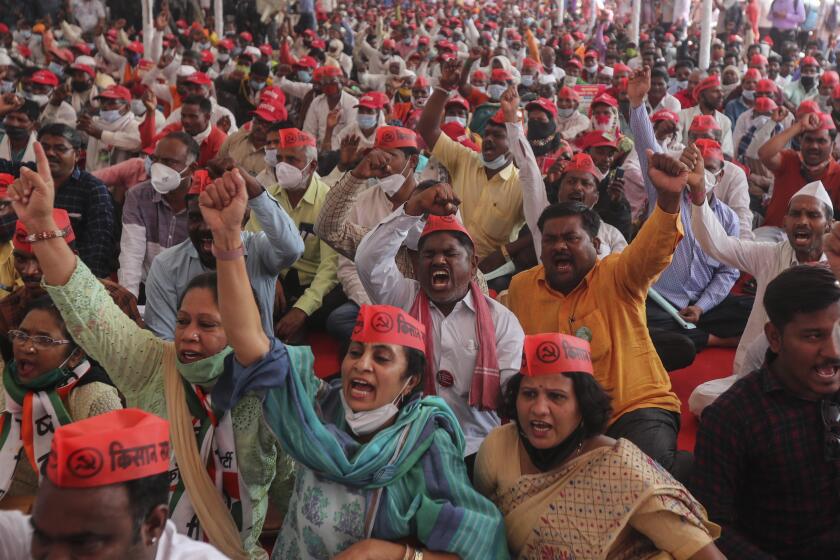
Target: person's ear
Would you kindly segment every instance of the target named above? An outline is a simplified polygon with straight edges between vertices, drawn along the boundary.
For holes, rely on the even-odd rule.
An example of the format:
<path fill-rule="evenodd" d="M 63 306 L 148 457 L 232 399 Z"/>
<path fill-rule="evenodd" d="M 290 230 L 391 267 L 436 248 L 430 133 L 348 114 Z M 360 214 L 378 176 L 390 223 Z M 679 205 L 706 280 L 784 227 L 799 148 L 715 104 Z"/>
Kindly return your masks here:
<path fill-rule="evenodd" d="M 767 339 L 770 350 L 776 354 L 778 354 L 781 348 L 782 340 L 781 342 L 782 335 L 779 329 L 771 322 L 769 321 L 765 324 L 764 329 L 765 335 Z"/>
<path fill-rule="evenodd" d="M 599 237 L 596 236 L 592 238 L 592 243 L 596 253 L 596 256 L 600 251 L 601 241 Z"/>
<path fill-rule="evenodd" d="M 68 357 L 69 358 L 67 364 L 70 368 L 73 369 L 83 362 L 86 356 L 82 348 L 77 346 L 71 353 Z"/>
<path fill-rule="evenodd" d="M 402 393 L 402 398 L 408 397 L 415 389 L 419 385 L 420 381 L 420 375 L 411 375 L 408 383 Z"/>
<path fill-rule="evenodd" d="M 141 526 L 140 537 L 146 547 L 154 546 L 159 540 L 164 531 L 169 514 L 169 507 L 163 503 L 153 508 L 144 520 Z"/>

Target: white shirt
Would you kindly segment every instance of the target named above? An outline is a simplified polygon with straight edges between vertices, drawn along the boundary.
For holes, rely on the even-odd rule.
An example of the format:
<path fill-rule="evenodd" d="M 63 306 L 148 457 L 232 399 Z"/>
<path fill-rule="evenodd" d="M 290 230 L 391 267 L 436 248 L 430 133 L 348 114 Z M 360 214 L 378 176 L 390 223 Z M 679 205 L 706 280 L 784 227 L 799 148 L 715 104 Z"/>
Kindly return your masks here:
<path fill-rule="evenodd" d="M 311 134 L 316 137 L 319 147 L 325 135 L 327 117 L 330 111 L 330 108 L 325 94 L 321 94 L 314 98 L 310 105 L 304 121 L 303 130 Z M 341 108 L 341 111 L 338 123 L 333 131 L 334 136 L 339 134 L 344 128 L 356 122 L 357 109 L 355 108 L 359 100 L 343 90 L 338 104 Z"/>
<path fill-rule="evenodd" d="M 374 147 L 376 136 L 376 127 L 370 135 L 366 136 L 362 131 L 357 122 L 352 122 L 338 133 L 334 133 L 332 137 L 332 144 L 328 149 L 335 150 L 340 150 L 341 142 L 345 137 L 355 135 L 360 139 L 357 150 L 362 150 Z M 377 128 L 384 125 L 384 118 L 380 110 Z M 327 147 L 322 147 L 322 149 L 327 149 Z"/>
<path fill-rule="evenodd" d="M 523 209 L 526 221 L 531 232 L 534 246 L 538 261 L 541 256 L 541 234 L 537 224 L 540 214 L 549 204 L 544 184 L 530 144 L 526 140 L 521 124 L 517 123 L 506 123 L 508 143 L 515 164 L 519 169 L 519 178 L 523 193 Z M 599 258 L 622 251 L 627 245 L 625 238 L 615 227 L 602 221 L 598 233 L 598 237 L 601 242 L 598 253 Z"/>
<path fill-rule="evenodd" d="M 665 96 L 660 101 L 656 107 L 650 107 L 649 102 L 646 102 L 648 106 L 651 115 L 657 111 L 664 109 L 671 111 L 678 114 L 681 112 L 682 108 L 681 104 L 677 98 L 666 92 Z"/>
<path fill-rule="evenodd" d="M 590 120 L 584 115 L 577 110 L 575 110 L 569 118 L 563 118 L 559 116 L 555 119 L 557 124 L 557 130 L 565 140 L 572 142 L 578 134 L 588 129 L 590 125 Z"/>
<path fill-rule="evenodd" d="M 738 215 L 739 225 L 739 238 L 745 240 L 754 240 L 752 230 L 753 214 L 750 208 L 749 188 L 746 174 L 739 166 L 728 161 L 723 161 L 723 172 L 713 190 L 716 197 L 731 208 Z"/>
<path fill-rule="evenodd" d="M 732 127 L 729 118 L 719 111 L 715 111 L 715 119 L 720 127 L 722 132 L 721 148 L 723 152 L 731 157 L 735 154 L 733 148 Z M 681 142 L 686 145 L 688 144 L 688 131 L 694 118 L 702 113 L 699 106 L 695 106 L 679 112 L 679 128 L 681 135 Z"/>
<path fill-rule="evenodd" d="M 100 19 L 104 20 L 106 16 L 105 9 L 101 0 L 73 0 L 72 5 L 72 12 L 76 20 L 83 32 L 92 31 L 96 26 Z"/>
<path fill-rule="evenodd" d="M 86 171 L 93 172 L 122 162 L 130 158 L 133 153 L 139 151 L 141 147 L 141 142 L 139 126 L 133 114 L 130 110 L 113 123 L 107 123 L 98 116 L 93 118 L 93 122 L 102 130 L 100 139 L 90 135 L 88 141 L 87 148 Z"/>
<path fill-rule="evenodd" d="M 175 525 L 171 520 L 167 520 L 164 530 L 158 539 L 157 551 L 154 560 L 228 560 L 228 558 L 211 545 L 193 540 L 184 535 L 178 533 Z M 4 560 L 28 560 L 31 556 L 32 527 L 28 517 L 16 511 L 0 511 L 0 557 Z"/>
<path fill-rule="evenodd" d="M 451 371 L 455 381 L 452 387 L 443 387 L 436 381 L 436 391 L 448 404 L 457 418 L 465 436 L 466 443 L 465 456 L 476 453 L 482 442 L 492 429 L 501 424 L 496 412 L 478 410 L 469 406 L 469 393 L 478 350 L 475 308 L 470 291 L 446 317 L 430 302 L 431 317 L 434 331 L 433 371 Z M 360 280 L 374 303 L 398 306 L 409 311 L 421 287 L 417 280 L 405 278 L 395 264 L 394 257 L 409 233 L 421 231 L 425 221 L 419 216 L 408 216 L 401 206 L 364 237 L 356 252 L 356 262 Z M 523 330 L 513 313 L 495 300 L 486 298 L 495 328 L 495 340 L 502 387 L 520 370 L 524 335 Z"/>

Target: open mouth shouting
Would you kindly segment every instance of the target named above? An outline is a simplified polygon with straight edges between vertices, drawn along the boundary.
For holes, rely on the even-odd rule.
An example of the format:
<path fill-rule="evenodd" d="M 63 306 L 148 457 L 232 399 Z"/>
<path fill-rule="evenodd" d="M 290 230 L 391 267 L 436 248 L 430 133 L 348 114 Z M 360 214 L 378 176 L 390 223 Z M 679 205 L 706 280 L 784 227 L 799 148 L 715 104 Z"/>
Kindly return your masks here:
<path fill-rule="evenodd" d="M 349 397 L 356 400 L 373 400 L 375 393 L 375 387 L 371 384 L 359 378 L 355 378 L 350 380 L 348 388 Z"/>
<path fill-rule="evenodd" d="M 449 270 L 445 268 L 436 268 L 431 270 L 431 279 L 430 286 L 432 290 L 440 290 L 440 291 L 448 289 L 450 285 L 451 276 Z"/>
<path fill-rule="evenodd" d="M 32 361 L 24 358 L 22 359 L 16 359 L 16 366 L 18 375 L 22 378 L 26 379 L 30 379 L 34 377 L 36 373 L 36 364 Z"/>
<path fill-rule="evenodd" d="M 809 245 L 811 241 L 812 237 L 812 232 L 810 228 L 798 228 L 794 230 L 792 238 L 793 244 L 800 247 Z"/>
<path fill-rule="evenodd" d="M 817 377 L 821 380 L 827 381 L 835 379 L 840 371 L 840 366 L 836 363 L 831 363 L 812 368 Z"/>
<path fill-rule="evenodd" d="M 533 437 L 538 439 L 542 438 L 547 437 L 554 427 L 549 423 L 537 420 L 531 420 L 529 424 L 530 431 Z"/>
<path fill-rule="evenodd" d="M 199 352 L 190 350 L 183 349 L 178 352 L 179 359 L 182 363 L 186 364 L 195 362 L 200 360 L 205 357 L 204 353 Z"/>
<path fill-rule="evenodd" d="M 583 203 L 585 198 L 584 193 L 581 191 L 575 191 L 571 193 L 570 193 L 568 197 L 568 201 L 572 201 L 579 202 Z"/>
<path fill-rule="evenodd" d="M 555 271 L 559 274 L 563 275 L 572 274 L 574 267 L 574 261 L 572 257 L 569 253 L 558 253 L 554 255 L 553 264 Z"/>

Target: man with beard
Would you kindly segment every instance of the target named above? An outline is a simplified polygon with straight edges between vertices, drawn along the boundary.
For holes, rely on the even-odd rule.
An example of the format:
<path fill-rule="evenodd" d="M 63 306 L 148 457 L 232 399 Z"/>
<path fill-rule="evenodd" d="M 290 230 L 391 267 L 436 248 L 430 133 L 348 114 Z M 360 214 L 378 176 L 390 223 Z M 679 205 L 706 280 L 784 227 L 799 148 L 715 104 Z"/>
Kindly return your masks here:
<path fill-rule="evenodd" d="M 720 78 L 716 74 L 702 80 L 694 90 L 694 96 L 697 100 L 697 105 L 687 109 L 683 109 L 679 114 L 682 140 L 684 144 L 688 138 L 688 130 L 694 118 L 699 115 L 713 116 L 720 127 L 722 132 L 721 144 L 723 153 L 731 157 L 733 153 L 732 124 L 729 118 L 723 113 L 718 110 L 722 101 L 722 92 Z"/>
<path fill-rule="evenodd" d="M 215 252 L 212 241 L 212 233 L 203 218 L 198 203 L 198 196 L 206 185 L 195 181 L 187 194 L 188 239 L 163 251 L 153 260 L 146 279 L 146 305 L 145 318 L 148 328 L 158 336 L 167 340 L 173 339 L 180 300 L 192 278 L 202 273 L 216 269 L 216 259 L 236 258 L 240 252 Z M 266 335 L 272 337 L 274 333 L 273 312 L 277 279 L 280 271 L 287 268 L 300 258 L 304 250 L 304 243 L 293 220 L 253 177 L 239 169 L 246 182 L 249 208 L 258 219 L 263 231 L 258 233 L 242 232 L 242 246 L 246 259 L 246 266 L 260 311 L 260 316 Z"/>
<path fill-rule="evenodd" d="M 504 385 L 520 368 L 524 334 L 513 314 L 498 302 L 482 294 L 473 279 L 478 263 L 474 244 L 468 232 L 454 215 L 460 202 L 450 185 L 438 183 L 415 191 L 408 201 L 379 224 L 360 244 L 355 257 L 359 277 L 374 303 L 394 305 L 408 311 L 425 326 L 428 361 L 424 391 L 426 395 L 440 395 L 452 409 L 466 435 L 465 460 L 471 475 L 476 453 L 482 441 L 492 429 L 500 424 L 496 411 Z M 394 259 L 400 247 L 409 235 L 415 236 L 419 233 L 416 280 L 407 278 L 399 271 Z M 367 157 L 360 165 L 384 169 L 385 173 L 398 172 L 391 169 L 388 154 Z M 362 169 L 359 174 L 369 174 L 370 170 Z"/>
<path fill-rule="evenodd" d="M 756 239 L 778 241 L 785 237 L 782 228 L 784 214 L 792 196 L 807 184 L 817 180 L 821 181 L 835 205 L 840 195 L 840 165 L 830 157 L 832 143 L 836 135 L 836 128 L 830 116 L 820 113 L 807 113 L 799 118 L 793 125 L 774 136 L 758 150 L 760 160 L 773 174 L 775 178 L 772 195 L 766 209 L 764 226 L 754 231 Z M 797 136 L 800 143 L 800 151 L 783 148 Z"/>
<path fill-rule="evenodd" d="M 625 437 L 679 478 L 685 475 L 686 463 L 676 450 L 680 404 L 647 332 L 644 309 L 648 288 L 670 262 L 675 247 L 682 236 L 680 226 L 680 200 L 687 176 L 686 166 L 663 154 L 651 154 L 648 174 L 659 193 L 657 205 L 633 242 L 621 253 L 598 260 L 600 218 L 593 210 L 578 202 L 565 202 L 550 206 L 543 211 L 537 224 L 541 235 L 541 264 L 514 277 L 509 289 L 509 305 L 527 334 L 554 332 L 573 335 L 589 340 L 596 379 L 612 394 L 614 412 L 607 435 L 614 438 Z"/>
<path fill-rule="evenodd" d="M 0 114 L 3 118 L 3 135 L 0 139 L 0 159 L 12 164 L 27 163 L 35 163 L 35 158 L 33 145 L 36 139 L 35 129 L 40 110 L 35 102 L 28 100 L 23 100 L 10 93 L 0 98 Z"/>
<path fill-rule="evenodd" d="M 556 120 L 557 114 L 557 107 L 550 99 L 538 98 L 524 105 L 527 112 L 527 139 L 534 153 L 541 174 L 545 175 L 548 171 L 560 157 L 571 149 L 558 132 Z M 503 96 L 502 106 L 505 107 L 504 97 L 508 95 L 507 91 Z"/>
<path fill-rule="evenodd" d="M 840 348 L 837 333 L 840 320 L 840 285 L 830 270 L 822 266 L 798 265 L 780 273 L 767 287 L 763 300 L 769 321 L 763 326 L 770 346 L 763 366 L 739 381 L 704 411 L 697 436 L 695 467 L 689 488 L 706 509 L 710 520 L 720 525 L 723 532 L 715 544 L 727 558 L 792 560 L 806 558 L 836 558 L 840 543 L 840 500 L 836 491 L 840 478 L 837 467 L 840 456 L 840 441 L 837 436 L 840 419 Z"/>
<path fill-rule="evenodd" d="M 77 114 L 82 112 L 86 112 L 99 106 L 96 100 L 98 93 L 98 88 L 94 84 L 96 77 L 96 62 L 92 57 L 84 55 L 79 55 L 69 67 L 70 83 L 70 93 L 68 101 Z"/>

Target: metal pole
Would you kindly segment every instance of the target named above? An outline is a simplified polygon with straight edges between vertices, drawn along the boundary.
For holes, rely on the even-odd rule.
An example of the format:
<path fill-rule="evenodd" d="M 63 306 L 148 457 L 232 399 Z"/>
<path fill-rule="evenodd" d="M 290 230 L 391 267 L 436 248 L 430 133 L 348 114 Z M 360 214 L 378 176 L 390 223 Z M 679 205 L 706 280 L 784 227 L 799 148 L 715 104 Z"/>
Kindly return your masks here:
<path fill-rule="evenodd" d="M 224 12 L 223 11 L 223 0 L 214 0 L 214 11 L 215 33 L 218 38 L 223 39 Z"/>
<path fill-rule="evenodd" d="M 566 0 L 557 0 L 557 6 L 558 14 L 556 24 L 557 28 L 558 27 L 562 26 L 564 22 L 565 12 L 565 8 Z"/>
<path fill-rule="evenodd" d="M 590 12 L 591 10 L 590 19 L 590 24 L 589 28 L 594 34 L 597 18 L 597 0 L 590 0 Z"/>
<path fill-rule="evenodd" d="M 148 57 L 152 47 L 154 29 L 153 20 L 153 8 L 151 0 L 141 0 L 142 36 L 143 40 L 144 51 Z"/>
<path fill-rule="evenodd" d="M 699 65 L 702 70 L 708 70 L 710 63 L 710 53 L 712 33 L 712 0 L 703 0 L 702 7 L 701 32 L 701 36 L 699 56 Z"/>
<path fill-rule="evenodd" d="M 641 5 L 641 0 L 633 0 L 632 8 L 631 31 L 631 41 L 638 46 L 639 44 L 640 27 Z"/>

